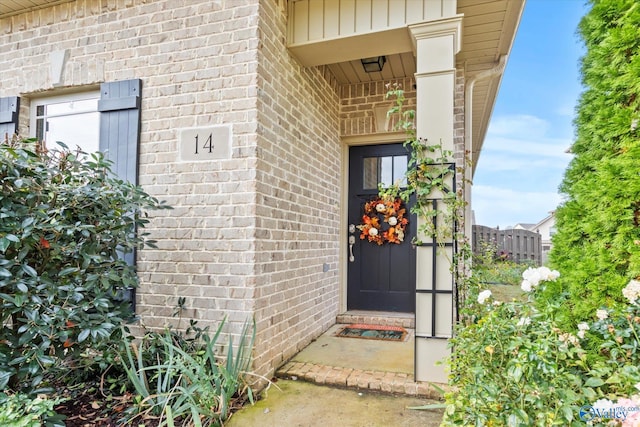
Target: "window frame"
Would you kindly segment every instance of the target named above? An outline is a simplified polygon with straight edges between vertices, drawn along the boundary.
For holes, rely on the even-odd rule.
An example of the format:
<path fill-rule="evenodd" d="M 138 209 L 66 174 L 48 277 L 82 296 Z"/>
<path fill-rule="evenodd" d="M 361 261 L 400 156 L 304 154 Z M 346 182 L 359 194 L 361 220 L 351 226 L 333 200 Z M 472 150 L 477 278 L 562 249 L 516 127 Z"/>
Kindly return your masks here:
<path fill-rule="evenodd" d="M 102 92 L 96 88 L 80 92 L 75 92 L 60 94 L 51 94 L 30 98 L 29 115 L 29 136 L 32 138 L 37 138 L 37 121 L 40 116 L 37 115 L 38 106 L 68 102 L 90 100 L 96 100 L 96 107 L 95 111 L 98 115 L 98 127 L 96 130 L 96 145 L 100 148 L 100 121 L 99 123 L 100 112 L 98 108 L 98 104 Z M 46 141 L 48 148 L 52 148 L 52 144 L 56 143 L 53 141 Z M 68 149 L 75 150 L 77 147 L 70 145 Z M 45 115 L 45 119 L 49 116 Z M 61 115 L 56 117 L 63 117 Z"/>

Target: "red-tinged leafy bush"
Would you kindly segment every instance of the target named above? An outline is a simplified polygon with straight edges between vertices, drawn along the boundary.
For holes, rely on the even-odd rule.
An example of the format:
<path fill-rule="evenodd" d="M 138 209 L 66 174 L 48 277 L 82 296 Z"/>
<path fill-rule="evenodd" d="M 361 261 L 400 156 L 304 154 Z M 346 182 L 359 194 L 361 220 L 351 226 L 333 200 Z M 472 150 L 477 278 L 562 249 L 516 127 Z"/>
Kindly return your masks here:
<path fill-rule="evenodd" d="M 145 244 L 153 245 L 139 230 L 147 223 L 145 210 L 166 207 L 136 186 L 118 179 L 110 171 L 110 163 L 100 154 L 87 155 L 71 151 L 61 143 L 57 150 L 41 150 L 35 141 L 14 139 L 0 144 L 0 175 L 2 190 L 0 197 L 0 345 L 0 391 L 36 391 L 48 369 L 58 364 L 63 357 L 71 356 L 118 333 L 119 325 L 132 317 L 132 306 L 128 295 L 139 283 L 134 267 L 123 258 Z"/>

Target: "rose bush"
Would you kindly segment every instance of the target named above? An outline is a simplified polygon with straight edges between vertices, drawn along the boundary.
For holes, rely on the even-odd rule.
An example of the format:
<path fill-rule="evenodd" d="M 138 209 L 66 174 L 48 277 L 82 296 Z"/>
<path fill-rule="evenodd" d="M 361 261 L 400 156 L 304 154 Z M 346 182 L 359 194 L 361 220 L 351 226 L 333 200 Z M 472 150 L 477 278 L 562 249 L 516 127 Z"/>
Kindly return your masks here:
<path fill-rule="evenodd" d="M 460 327 L 451 341 L 454 351 L 449 362 L 451 391 L 446 394 L 446 409 L 443 425 L 487 425 L 584 426 L 586 421 L 608 423 L 626 426 L 640 414 L 628 413 L 624 419 L 599 417 L 595 408 L 605 399 L 618 407 L 640 407 L 637 387 L 640 382 L 640 316 L 639 291 L 634 280 L 622 291 L 631 303 L 622 311 L 612 308 L 601 308 L 594 315 L 594 322 L 581 322 L 575 330 L 567 331 L 560 328 L 552 315 L 558 307 L 535 305 L 536 296 L 546 285 L 560 277 L 558 272 L 542 267 L 535 269 L 527 269 L 523 274 L 522 288 L 529 292 L 529 301 L 498 302 L 492 299 L 490 291 L 479 291 L 476 302 L 468 308 L 476 321 Z M 603 345 L 599 347 L 590 345 L 593 338 Z"/>

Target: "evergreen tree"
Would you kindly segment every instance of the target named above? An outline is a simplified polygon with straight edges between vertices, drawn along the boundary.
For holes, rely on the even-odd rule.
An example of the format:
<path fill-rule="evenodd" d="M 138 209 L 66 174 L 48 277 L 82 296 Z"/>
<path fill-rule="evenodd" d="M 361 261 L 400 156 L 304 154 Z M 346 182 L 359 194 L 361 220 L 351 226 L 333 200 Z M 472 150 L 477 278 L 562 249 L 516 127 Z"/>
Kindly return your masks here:
<path fill-rule="evenodd" d="M 557 233 L 553 239 L 554 246 L 550 255 L 551 265 L 562 273 L 561 280 L 547 290 L 545 297 L 560 302 L 560 320 L 568 326 L 587 319 L 593 319 L 597 308 L 624 302 L 621 290 L 630 280 L 640 278 L 640 0 L 590 0 L 591 9 L 580 22 L 578 31 L 587 49 L 580 66 L 584 90 L 579 101 L 575 120 L 576 138 L 571 150 L 574 157 L 566 171 L 560 190 L 566 199 L 556 211 Z"/>

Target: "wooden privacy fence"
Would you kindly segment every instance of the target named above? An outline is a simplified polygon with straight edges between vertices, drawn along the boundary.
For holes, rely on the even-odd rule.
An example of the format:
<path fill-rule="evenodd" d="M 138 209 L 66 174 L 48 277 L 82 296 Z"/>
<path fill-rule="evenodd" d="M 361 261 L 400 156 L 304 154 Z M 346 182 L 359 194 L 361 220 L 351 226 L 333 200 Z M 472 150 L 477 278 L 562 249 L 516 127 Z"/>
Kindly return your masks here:
<path fill-rule="evenodd" d="M 536 265 L 541 265 L 542 261 L 542 254 L 541 235 L 537 232 L 521 229 L 507 229 L 503 230 L 480 225 L 474 225 L 472 231 L 472 245 L 474 254 L 478 254 L 486 249 L 486 244 L 496 248 L 498 256 L 503 256 L 516 262 L 532 262 Z"/>

